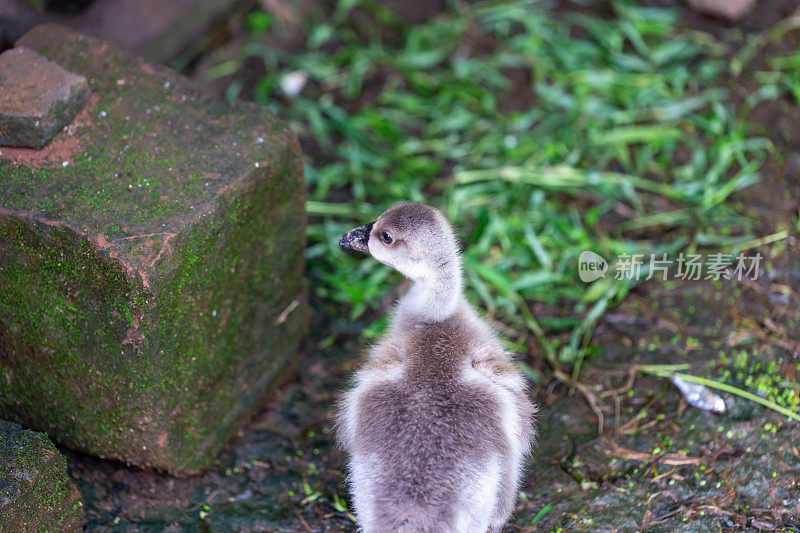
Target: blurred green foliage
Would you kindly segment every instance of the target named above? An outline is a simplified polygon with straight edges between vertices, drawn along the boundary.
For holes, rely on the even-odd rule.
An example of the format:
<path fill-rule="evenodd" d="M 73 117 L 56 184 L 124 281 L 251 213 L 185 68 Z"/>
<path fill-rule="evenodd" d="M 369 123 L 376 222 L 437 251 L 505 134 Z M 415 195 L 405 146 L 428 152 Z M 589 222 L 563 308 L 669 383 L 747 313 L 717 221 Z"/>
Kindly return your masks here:
<path fill-rule="evenodd" d="M 625 296 L 633 282 L 613 280 L 613 274 L 588 286 L 577 278 L 577 258 L 582 250 L 592 250 L 609 259 L 623 253 L 672 251 L 700 246 L 730 245 L 748 240 L 748 221 L 731 209 L 730 194 L 755 182 L 768 142 L 749 137 L 722 80 L 729 65 L 710 36 L 681 30 L 673 10 L 638 6 L 630 1 L 611 1 L 609 18 L 587 17 L 578 10 L 555 11 L 547 1 L 453 3 L 449 11 L 421 25 L 410 25 L 376 1 L 340 0 L 325 19 L 308 21 L 304 51 L 291 54 L 266 46 L 262 37 L 274 22 L 267 13 L 255 12 L 246 19 L 253 39 L 241 50 L 245 57 L 262 60 L 268 74 L 257 82 L 250 95 L 293 126 L 308 153 L 309 271 L 317 298 L 333 305 L 343 322 L 369 317 L 398 276 L 376 262 L 355 259 L 338 250 L 338 237 L 349 227 L 372 220 L 394 201 L 421 200 L 441 208 L 457 228 L 463 242 L 468 297 L 500 325 L 514 349 L 531 350 L 579 367 L 595 324 L 607 307 Z M 287 94 L 282 88 L 290 78 L 308 79 L 299 94 Z M 244 82 L 234 79 L 227 96 L 237 98 Z M 380 332 L 380 322 L 366 329 L 367 336 Z"/>
<path fill-rule="evenodd" d="M 757 83 L 756 89 L 747 96 L 747 105 L 754 106 L 763 101 L 777 99 L 788 95 L 795 104 L 800 103 L 800 49 L 796 49 L 792 54 L 786 55 L 781 52 L 769 54 L 766 65 L 756 70 L 754 76 Z M 800 17 L 794 16 L 782 21 L 764 33 L 749 35 L 741 49 L 733 59 L 732 66 L 735 73 L 741 72 L 750 61 L 763 49 L 770 51 L 786 39 L 789 32 L 800 26 Z"/>

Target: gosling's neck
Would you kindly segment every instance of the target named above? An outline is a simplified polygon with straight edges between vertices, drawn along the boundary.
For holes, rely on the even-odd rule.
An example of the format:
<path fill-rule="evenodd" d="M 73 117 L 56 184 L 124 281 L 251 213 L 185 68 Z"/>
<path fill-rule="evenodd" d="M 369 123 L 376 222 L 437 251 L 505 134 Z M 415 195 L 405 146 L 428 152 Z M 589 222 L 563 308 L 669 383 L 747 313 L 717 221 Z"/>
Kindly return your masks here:
<path fill-rule="evenodd" d="M 460 261 L 457 257 L 441 261 L 435 269 L 423 276 L 413 280 L 412 285 L 398 303 L 396 312 L 399 317 L 416 321 L 427 322 L 437 322 L 445 320 L 456 312 L 462 300 L 463 281 Z"/>

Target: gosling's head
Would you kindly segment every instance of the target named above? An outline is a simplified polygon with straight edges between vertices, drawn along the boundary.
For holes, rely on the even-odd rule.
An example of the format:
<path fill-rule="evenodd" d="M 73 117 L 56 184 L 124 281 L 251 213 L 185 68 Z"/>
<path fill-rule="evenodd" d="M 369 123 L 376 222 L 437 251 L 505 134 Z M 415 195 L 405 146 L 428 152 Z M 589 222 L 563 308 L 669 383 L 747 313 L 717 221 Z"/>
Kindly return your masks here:
<path fill-rule="evenodd" d="M 436 209 L 421 203 L 407 202 L 393 205 L 374 222 L 349 231 L 340 239 L 340 246 L 368 253 L 381 262 L 397 270 L 410 279 L 415 281 L 439 279 L 444 275 L 450 275 L 460 272 L 460 261 L 457 241 L 450 225 L 444 216 Z"/>

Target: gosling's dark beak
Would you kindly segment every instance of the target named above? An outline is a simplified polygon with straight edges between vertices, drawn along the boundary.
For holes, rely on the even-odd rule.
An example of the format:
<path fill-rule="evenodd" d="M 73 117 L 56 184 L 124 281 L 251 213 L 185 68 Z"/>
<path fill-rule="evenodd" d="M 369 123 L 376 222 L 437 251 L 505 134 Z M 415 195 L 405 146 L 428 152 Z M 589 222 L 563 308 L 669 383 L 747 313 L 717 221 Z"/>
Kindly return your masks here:
<path fill-rule="evenodd" d="M 370 235 L 374 222 L 372 222 L 363 226 L 355 228 L 349 231 L 342 236 L 339 243 L 341 247 L 355 250 L 367 253 L 369 253 L 368 243 Z"/>

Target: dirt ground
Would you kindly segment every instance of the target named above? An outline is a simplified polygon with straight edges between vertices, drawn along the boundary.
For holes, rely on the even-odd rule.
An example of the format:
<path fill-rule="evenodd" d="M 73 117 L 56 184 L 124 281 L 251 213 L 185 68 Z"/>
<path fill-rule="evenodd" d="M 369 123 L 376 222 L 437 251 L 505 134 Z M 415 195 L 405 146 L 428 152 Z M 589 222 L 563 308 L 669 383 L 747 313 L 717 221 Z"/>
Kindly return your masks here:
<path fill-rule="evenodd" d="M 800 531 L 800 424 L 751 402 L 723 393 L 727 413 L 719 415 L 689 407 L 670 381 L 647 376 L 631 379 L 633 364 L 690 363 L 692 374 L 729 379 L 738 384 L 761 383 L 769 394 L 770 376 L 796 383 L 800 378 L 800 245 L 795 234 L 777 245 L 760 249 L 770 264 L 769 272 L 756 281 L 645 283 L 603 318 L 592 340 L 599 349 L 582 375 L 588 395 L 555 382 L 534 390 L 541 405 L 538 442 L 522 485 L 516 513 L 505 531 Z M 303 371 L 257 416 L 210 473 L 195 478 L 180 479 L 66 451 L 72 474 L 84 494 L 90 531 L 355 531 L 354 523 L 347 512 L 342 456 L 331 444 L 331 410 L 360 355 L 358 324 L 349 331 L 332 331 L 333 323 L 320 317 L 304 349 Z M 757 234 L 766 235 L 796 224 L 800 195 L 800 116 L 785 100 L 760 104 L 749 116 L 755 133 L 770 137 L 779 153 L 765 165 L 762 182 L 737 194 L 758 221 Z M 797 2 L 771 2 L 771 9 L 760 9 L 740 26 L 743 31 L 763 30 L 794 11 Z M 687 25 L 723 38 L 732 25 L 687 12 Z M 333 332 L 349 340 L 342 346 L 324 346 L 319 343 Z M 797 30 L 780 47 L 786 53 L 797 49 Z M 732 80 L 730 88 L 743 98 L 750 88 Z M 597 402 L 593 411 L 586 396 Z"/>

